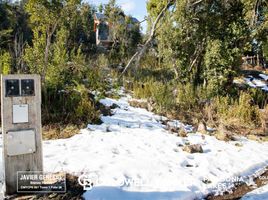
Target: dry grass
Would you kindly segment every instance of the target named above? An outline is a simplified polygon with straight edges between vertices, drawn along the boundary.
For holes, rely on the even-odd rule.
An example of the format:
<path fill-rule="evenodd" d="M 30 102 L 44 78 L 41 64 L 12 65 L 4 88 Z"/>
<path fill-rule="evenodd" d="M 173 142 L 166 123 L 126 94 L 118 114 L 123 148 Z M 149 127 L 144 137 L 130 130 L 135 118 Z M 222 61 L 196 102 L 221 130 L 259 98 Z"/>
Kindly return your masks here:
<path fill-rule="evenodd" d="M 268 104 L 261 112 L 261 119 L 262 129 L 265 136 L 268 136 Z"/>
<path fill-rule="evenodd" d="M 77 134 L 79 134 L 80 130 L 81 127 L 80 127 L 73 125 L 67 125 L 55 124 L 51 124 L 53 125 L 48 125 L 43 127 L 42 135 L 44 140 L 61 139 L 69 138 Z"/>

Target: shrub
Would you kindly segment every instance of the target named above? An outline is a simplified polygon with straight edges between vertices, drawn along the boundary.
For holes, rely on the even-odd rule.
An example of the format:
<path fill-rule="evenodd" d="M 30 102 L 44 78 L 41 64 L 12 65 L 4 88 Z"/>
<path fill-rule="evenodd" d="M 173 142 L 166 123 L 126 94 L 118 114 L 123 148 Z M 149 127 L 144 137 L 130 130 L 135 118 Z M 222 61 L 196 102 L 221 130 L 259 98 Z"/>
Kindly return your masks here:
<path fill-rule="evenodd" d="M 3 52 L 5 53 L 0 54 L 0 69 L 2 74 L 9 74 L 11 71 L 11 55 L 7 52 Z"/>
<path fill-rule="evenodd" d="M 56 88 L 47 88 L 46 99 L 43 94 L 43 102 L 42 107 L 43 115 L 42 119 L 44 124 L 51 123 L 51 122 L 56 123 L 68 124 L 69 123 L 80 125 L 93 122 L 94 123 L 99 121 L 99 116 L 100 112 L 95 108 L 95 104 L 94 99 L 90 98 L 89 92 L 83 84 L 76 83 L 76 85 L 67 87 L 63 90 L 59 90 Z"/>
<path fill-rule="evenodd" d="M 177 95 L 176 102 L 178 106 L 181 110 L 188 110 L 192 109 L 196 107 L 198 103 L 198 97 L 196 93 L 196 91 L 193 86 L 189 83 L 188 83 L 185 85 L 179 84 L 177 88 Z"/>
<path fill-rule="evenodd" d="M 153 86 L 152 94 L 153 102 L 154 100 L 157 106 L 157 111 L 161 113 L 165 112 L 166 111 L 171 111 L 173 107 L 174 109 L 175 102 L 174 97 L 172 91 L 173 88 L 172 85 L 165 84 L 159 83 L 155 83 Z"/>
<path fill-rule="evenodd" d="M 79 92 L 80 96 L 80 100 L 76 108 L 75 109 L 75 119 L 80 119 L 82 123 L 83 122 L 89 123 L 90 122 L 94 122 L 98 121 L 100 113 L 99 111 L 96 111 L 93 99 L 90 99 L 89 97 L 89 93 L 85 86 L 81 84 L 77 84 L 76 89 Z"/>
<path fill-rule="evenodd" d="M 261 115 L 261 120 L 262 130 L 265 135 L 268 136 L 268 105 L 266 105 L 266 107 L 262 110 Z"/>
<path fill-rule="evenodd" d="M 233 99 L 230 97 L 217 97 L 214 101 L 215 105 L 211 105 L 216 107 L 217 113 L 217 117 L 221 123 L 225 124 L 226 125 L 231 125 L 242 126 L 252 128 L 259 127 L 261 122 L 260 115 L 259 107 L 253 104 L 252 97 L 246 92 L 241 92 L 239 99 Z"/>
<path fill-rule="evenodd" d="M 262 89 L 258 88 L 250 88 L 249 87 L 248 92 L 252 98 L 252 101 L 253 99 L 255 105 L 257 105 L 261 108 L 264 108 L 266 104 L 267 106 L 268 100 L 268 93 L 264 92 Z"/>
<path fill-rule="evenodd" d="M 173 93 L 173 88 L 172 84 L 168 83 L 165 84 L 161 82 L 154 81 L 151 79 L 144 83 L 135 82 L 133 87 L 134 95 L 135 97 L 139 98 L 143 98 L 150 99 L 151 103 L 155 103 L 154 104 L 156 111 L 161 113 L 166 111 L 170 111 L 174 107 L 175 103 L 175 101 Z"/>
<path fill-rule="evenodd" d="M 137 98 L 148 98 L 152 97 L 152 93 L 155 82 L 151 80 L 146 81 L 148 82 L 142 83 L 138 82 L 134 82 L 133 87 L 134 96 Z"/>

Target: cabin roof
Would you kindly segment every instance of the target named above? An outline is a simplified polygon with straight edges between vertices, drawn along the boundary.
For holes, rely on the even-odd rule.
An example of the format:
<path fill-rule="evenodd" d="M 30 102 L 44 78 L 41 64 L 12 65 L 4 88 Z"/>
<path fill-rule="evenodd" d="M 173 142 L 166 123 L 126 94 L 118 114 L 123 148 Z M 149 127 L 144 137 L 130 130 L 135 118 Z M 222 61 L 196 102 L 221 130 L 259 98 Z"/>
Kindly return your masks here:
<path fill-rule="evenodd" d="M 100 13 L 95 13 L 95 19 L 100 21 L 103 20 L 107 19 L 107 18 L 104 14 Z"/>
<path fill-rule="evenodd" d="M 99 21 L 103 21 L 107 19 L 107 18 L 104 14 L 100 13 L 95 13 L 95 20 Z M 132 22 L 133 23 L 139 23 L 139 20 L 138 19 L 134 17 L 130 17 L 130 19 Z"/>
<path fill-rule="evenodd" d="M 139 20 L 137 18 L 133 17 L 131 17 L 131 21 L 134 23 L 139 23 Z"/>

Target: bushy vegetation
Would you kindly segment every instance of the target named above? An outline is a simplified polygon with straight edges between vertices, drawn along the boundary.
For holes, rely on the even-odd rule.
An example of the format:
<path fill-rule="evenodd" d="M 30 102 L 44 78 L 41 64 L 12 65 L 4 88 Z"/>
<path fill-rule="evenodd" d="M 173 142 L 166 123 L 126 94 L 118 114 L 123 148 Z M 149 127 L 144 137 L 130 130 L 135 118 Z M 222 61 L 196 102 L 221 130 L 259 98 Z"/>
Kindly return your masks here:
<path fill-rule="evenodd" d="M 134 51 L 141 38 L 139 27 L 134 25 L 132 29 L 125 29 L 129 24 L 128 18 L 120 7 L 112 0 L 103 6 L 101 12 L 105 13 L 113 27 L 113 36 L 114 44 L 109 51 L 98 51 L 96 44 L 96 36 L 94 30 L 94 14 L 98 9 L 94 6 L 79 0 L 70 1 L 66 0 L 54 1 L 42 1 L 30 0 L 14 2 L 0 1 L 0 69 L 2 74 L 17 73 L 27 73 L 40 74 L 42 82 L 42 119 L 44 125 L 51 124 L 74 124 L 80 126 L 89 123 L 96 123 L 100 122 L 100 112 L 98 104 L 98 100 L 103 96 L 108 89 L 111 89 L 109 77 L 107 76 L 110 72 L 108 66 L 115 63 L 124 62 L 119 58 L 123 57 L 126 61 L 129 55 Z M 125 23 L 118 23 L 117 14 L 126 18 Z"/>
<path fill-rule="evenodd" d="M 195 124 L 202 120 L 214 127 L 221 125 L 238 128 L 242 127 L 252 130 L 262 128 L 267 130 L 267 119 L 263 113 L 267 113 L 267 94 L 257 89 L 239 89 L 233 83 L 234 77 L 240 73 L 241 58 L 246 51 L 256 55 L 267 55 L 267 33 L 268 29 L 267 2 L 263 0 L 257 1 L 257 4 L 250 0 L 205 1 L 171 0 L 149 0 L 147 4 L 149 28 L 153 27 L 154 22 L 169 1 L 167 8 L 156 25 L 156 33 L 148 45 L 145 56 L 141 56 L 140 65 L 135 68 L 118 82 L 114 81 L 124 68 L 131 57 L 139 49 L 139 44 L 151 37 L 147 33 L 143 38 L 138 25 L 131 22 L 131 16 L 127 16 L 114 0 L 97 8 L 80 0 L 39 1 L 33 0 L 14 2 L 0 1 L 0 67 L 1 73 L 36 73 L 41 75 L 42 81 L 42 114 L 44 123 L 82 124 L 92 122 L 98 122 L 100 113 L 97 103 L 98 99 L 104 96 L 107 90 L 119 88 L 122 84 L 128 89 L 133 91 L 135 97 L 147 99 L 154 111 L 163 114 Z M 95 43 L 94 22 L 93 15 L 97 10 L 107 16 L 109 24 L 113 27 L 111 32 L 113 44 L 108 50 L 100 51 Z"/>
<path fill-rule="evenodd" d="M 218 95 L 211 98 L 209 93 L 206 88 L 202 87 L 195 88 L 189 83 L 184 85 L 179 83 L 162 83 L 151 79 L 143 83 L 135 82 L 133 85 L 134 96 L 138 98 L 144 98 L 148 100 L 148 103 L 153 104 L 156 113 L 168 115 L 174 118 L 184 120 L 189 123 L 196 124 L 201 121 L 205 121 L 212 127 L 218 127 L 220 124 L 228 127 L 232 127 L 234 130 L 239 131 L 243 128 L 250 130 L 254 130 L 262 128 L 265 120 L 264 117 L 263 112 L 255 101 L 263 101 L 268 95 L 262 91 L 262 97 L 260 96 L 256 99 L 256 92 L 252 92 L 252 88 L 241 92 L 237 88 L 236 95 Z"/>
<path fill-rule="evenodd" d="M 233 99 L 229 97 L 219 97 L 215 99 L 215 100 L 211 105 L 214 109 L 215 107 L 216 115 L 220 123 L 224 123 L 226 125 L 233 125 L 251 127 L 259 127 L 261 119 L 260 118 L 260 111 L 258 107 L 259 106 L 254 105 L 252 99 L 252 98 L 249 94 L 245 92 L 241 92 L 238 99 Z"/>
<path fill-rule="evenodd" d="M 172 87 L 171 87 L 167 84 L 161 82 L 150 80 L 148 82 L 142 83 L 134 82 L 133 87 L 134 96 L 138 98 L 144 98 L 148 99 L 154 104 L 155 110 L 159 113 L 163 113 L 166 111 L 172 111 L 173 108 L 174 110 L 174 103 L 175 101 L 172 94 Z"/>
<path fill-rule="evenodd" d="M 246 51 L 262 57 L 262 52 L 266 52 L 267 40 L 267 1 L 260 1 L 256 4 L 249 0 L 239 1 L 168 1 L 150 0 L 146 5 L 151 19 L 150 26 L 165 6 L 169 5 L 157 28 L 157 34 L 153 43 L 154 51 L 147 52 L 142 61 L 142 66 L 135 74 L 134 94 L 138 97 L 153 99 L 157 109 L 176 118 L 197 123 L 204 120 L 211 126 L 217 127 L 221 125 L 232 128 L 232 130 L 240 132 L 245 129 L 255 131 L 263 127 L 264 121 L 262 109 L 267 105 L 267 93 L 257 89 L 242 89 L 233 84 L 234 77 L 240 73 L 241 58 Z M 160 75 L 155 73 L 161 69 L 166 72 L 172 71 L 174 75 L 162 77 L 164 73 Z"/>

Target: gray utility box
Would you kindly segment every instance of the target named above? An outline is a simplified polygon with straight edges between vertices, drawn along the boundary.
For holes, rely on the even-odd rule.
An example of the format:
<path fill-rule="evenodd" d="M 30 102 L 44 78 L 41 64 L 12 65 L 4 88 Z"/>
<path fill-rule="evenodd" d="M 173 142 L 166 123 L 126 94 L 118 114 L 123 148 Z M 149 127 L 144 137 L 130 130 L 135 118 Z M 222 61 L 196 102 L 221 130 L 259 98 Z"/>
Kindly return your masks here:
<path fill-rule="evenodd" d="M 4 149 L 3 152 L 4 164 L 5 186 L 4 190 L 6 195 L 17 193 L 17 171 L 43 171 L 42 152 L 41 115 L 41 94 L 40 75 L 26 75 L 22 74 L 20 75 L 1 75 L 1 113 L 2 123 L 3 145 Z"/>

